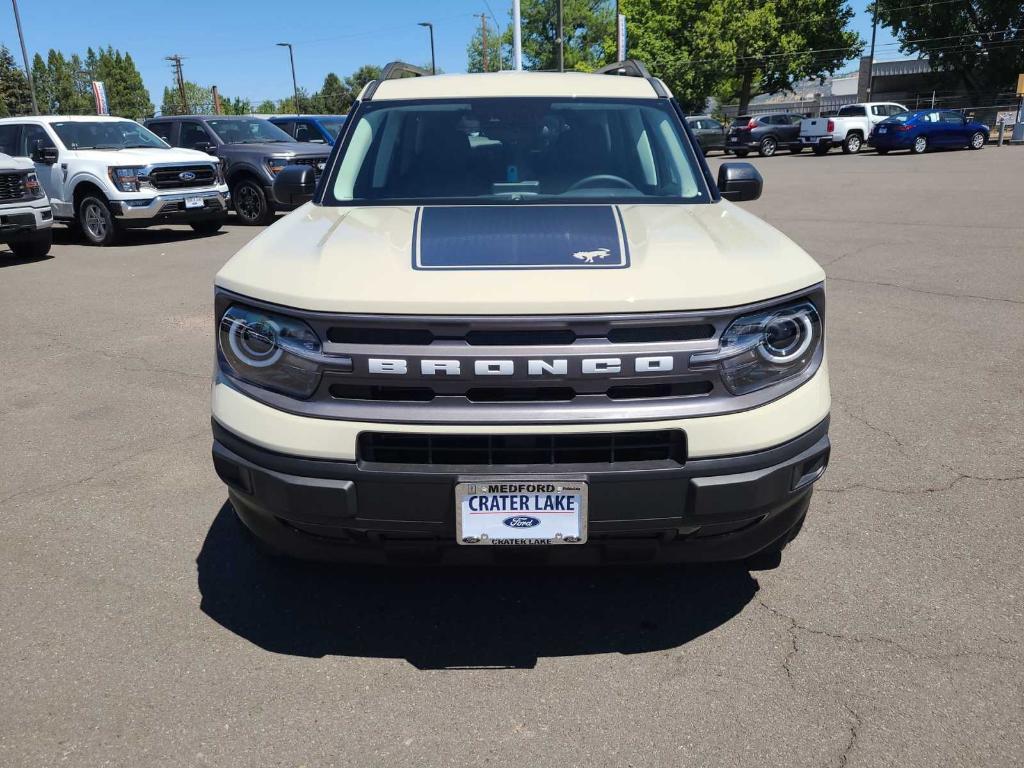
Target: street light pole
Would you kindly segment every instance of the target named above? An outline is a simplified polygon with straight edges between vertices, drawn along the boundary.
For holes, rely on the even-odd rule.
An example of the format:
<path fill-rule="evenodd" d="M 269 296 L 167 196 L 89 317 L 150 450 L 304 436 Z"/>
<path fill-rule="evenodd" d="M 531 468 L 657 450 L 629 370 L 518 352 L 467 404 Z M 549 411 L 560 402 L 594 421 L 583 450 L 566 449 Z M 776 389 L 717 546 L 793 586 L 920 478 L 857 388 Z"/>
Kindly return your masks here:
<path fill-rule="evenodd" d="M 878 17 L 878 0 L 874 0 L 873 5 L 872 32 L 870 51 L 869 57 L 870 61 L 870 66 L 868 74 L 867 95 L 867 101 L 870 102 L 873 98 L 873 70 L 875 50 L 875 46 Z"/>
<path fill-rule="evenodd" d="M 35 89 L 23 34 L 17 0 L 12 0 L 17 30 L 21 47 L 27 79 L 29 86 L 33 111 L 33 115 L 38 115 L 39 112 Z"/>
<path fill-rule="evenodd" d="M 436 66 L 434 40 L 434 28 L 432 22 L 420 22 L 418 26 L 429 28 L 431 52 L 431 73 L 436 75 Z"/>
<path fill-rule="evenodd" d="M 278 46 L 287 47 L 289 52 L 291 68 L 296 116 L 300 113 L 301 109 L 300 107 L 295 68 L 293 50 L 292 44 L 284 42 L 275 44 Z"/>

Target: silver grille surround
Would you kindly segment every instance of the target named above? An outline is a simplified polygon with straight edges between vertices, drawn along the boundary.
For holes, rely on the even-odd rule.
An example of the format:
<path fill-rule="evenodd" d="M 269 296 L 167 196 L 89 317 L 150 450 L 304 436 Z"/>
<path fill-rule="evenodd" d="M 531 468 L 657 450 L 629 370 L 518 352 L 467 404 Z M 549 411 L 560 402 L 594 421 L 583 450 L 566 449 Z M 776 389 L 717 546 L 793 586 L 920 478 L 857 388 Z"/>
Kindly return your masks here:
<path fill-rule="evenodd" d="M 263 389 L 233 377 L 223 358 L 219 356 L 217 380 L 273 408 L 302 416 L 372 423 L 471 425 L 645 422 L 728 414 L 761 406 L 793 391 L 813 377 L 825 356 L 822 342 L 808 367 L 794 377 L 745 395 L 733 396 L 724 386 L 713 367 L 688 368 L 689 354 L 717 349 L 720 336 L 735 317 L 802 299 L 811 299 L 824 319 L 824 286 L 820 284 L 798 292 L 747 305 L 711 311 L 555 316 L 425 316 L 340 314 L 312 312 L 255 300 L 218 289 L 215 298 L 215 320 L 234 303 L 303 319 L 324 342 L 324 353 L 338 364 L 327 368 L 316 392 L 309 399 L 300 400 Z M 576 333 L 573 344 L 470 346 L 460 335 L 479 330 L 568 329 Z M 331 327 L 431 329 L 436 336 L 430 344 L 343 344 L 326 341 Z M 704 325 L 713 326 L 712 336 L 693 340 L 613 343 L 606 336 L 613 328 Z M 459 376 L 425 376 L 419 373 L 419 360 L 512 360 L 517 373 L 512 376 L 477 376 L 467 372 Z M 467 390 L 490 387 L 571 387 L 577 394 L 570 400 L 546 400 L 486 402 L 473 401 L 466 396 Z M 331 395 L 331 388 L 339 384 L 350 387 L 430 387 L 436 394 L 429 402 L 369 399 L 340 399 Z M 710 389 L 700 394 L 615 400 L 607 394 L 610 388 L 662 384 L 690 384 L 709 381 Z M 582 374 L 576 363 L 583 358 L 619 358 L 627 365 L 616 375 Z M 632 373 L 627 362 L 638 357 L 671 356 L 676 363 L 671 373 Z M 570 360 L 568 376 L 526 376 L 525 360 Z M 410 375 L 369 374 L 368 360 L 380 358 L 408 360 Z"/>

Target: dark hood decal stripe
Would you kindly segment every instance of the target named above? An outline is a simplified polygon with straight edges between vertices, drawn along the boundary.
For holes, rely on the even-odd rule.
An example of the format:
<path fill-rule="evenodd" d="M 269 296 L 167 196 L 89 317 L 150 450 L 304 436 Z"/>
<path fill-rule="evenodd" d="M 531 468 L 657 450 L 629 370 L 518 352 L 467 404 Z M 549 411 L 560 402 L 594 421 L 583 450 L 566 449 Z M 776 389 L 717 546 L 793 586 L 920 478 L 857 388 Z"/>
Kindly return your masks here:
<path fill-rule="evenodd" d="M 412 259 L 414 270 L 517 270 L 574 269 L 620 269 L 629 267 L 629 253 L 622 217 L 616 205 L 524 205 L 498 206 L 475 206 L 429 207 L 418 209 L 414 221 Z"/>

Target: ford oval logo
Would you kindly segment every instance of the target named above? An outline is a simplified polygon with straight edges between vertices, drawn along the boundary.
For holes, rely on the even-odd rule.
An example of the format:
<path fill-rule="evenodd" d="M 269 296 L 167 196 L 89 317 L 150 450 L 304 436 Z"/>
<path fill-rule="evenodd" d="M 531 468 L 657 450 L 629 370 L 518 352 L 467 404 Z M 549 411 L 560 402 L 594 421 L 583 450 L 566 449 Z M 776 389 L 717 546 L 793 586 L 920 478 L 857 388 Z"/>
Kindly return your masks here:
<path fill-rule="evenodd" d="M 540 525 L 541 521 L 535 517 L 527 516 L 513 516 L 503 520 L 504 525 L 511 528 L 531 528 Z"/>
<path fill-rule="evenodd" d="M 178 174 L 178 178 L 182 181 L 191 181 L 195 180 L 196 176 L 194 172 L 189 171 L 185 171 Z"/>

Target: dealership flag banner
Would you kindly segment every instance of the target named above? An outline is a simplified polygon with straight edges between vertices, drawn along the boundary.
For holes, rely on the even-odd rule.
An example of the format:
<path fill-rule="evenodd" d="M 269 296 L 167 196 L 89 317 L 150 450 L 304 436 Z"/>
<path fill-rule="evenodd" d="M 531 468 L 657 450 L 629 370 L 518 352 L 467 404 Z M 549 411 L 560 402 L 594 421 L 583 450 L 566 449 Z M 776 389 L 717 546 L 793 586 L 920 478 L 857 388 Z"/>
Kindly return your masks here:
<path fill-rule="evenodd" d="M 95 99 L 97 115 L 109 115 L 109 110 L 104 83 L 101 81 L 92 81 L 92 88 Z"/>

